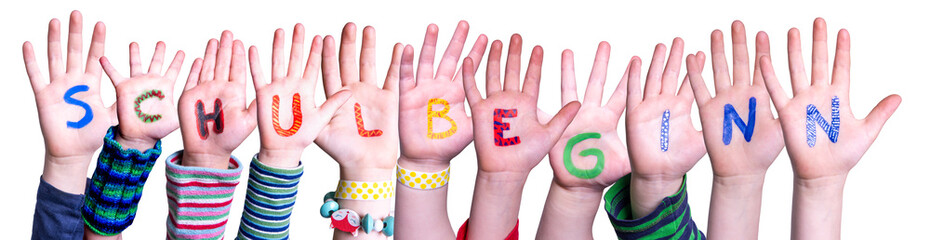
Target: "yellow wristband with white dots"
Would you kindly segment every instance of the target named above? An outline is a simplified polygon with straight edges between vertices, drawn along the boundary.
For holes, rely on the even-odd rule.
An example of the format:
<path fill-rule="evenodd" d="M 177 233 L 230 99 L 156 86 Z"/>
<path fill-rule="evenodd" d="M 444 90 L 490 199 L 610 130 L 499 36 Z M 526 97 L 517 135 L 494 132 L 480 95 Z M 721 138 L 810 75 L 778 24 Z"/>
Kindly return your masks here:
<path fill-rule="evenodd" d="M 363 200 L 379 200 L 388 199 L 394 197 L 394 188 L 391 181 L 368 182 L 340 180 L 335 193 L 335 198 L 338 199 Z"/>
<path fill-rule="evenodd" d="M 450 168 L 446 168 L 445 170 L 438 172 L 422 172 L 406 169 L 398 165 L 396 174 L 398 182 L 402 185 L 416 189 L 428 190 L 442 187 L 448 183 L 450 172 Z"/>

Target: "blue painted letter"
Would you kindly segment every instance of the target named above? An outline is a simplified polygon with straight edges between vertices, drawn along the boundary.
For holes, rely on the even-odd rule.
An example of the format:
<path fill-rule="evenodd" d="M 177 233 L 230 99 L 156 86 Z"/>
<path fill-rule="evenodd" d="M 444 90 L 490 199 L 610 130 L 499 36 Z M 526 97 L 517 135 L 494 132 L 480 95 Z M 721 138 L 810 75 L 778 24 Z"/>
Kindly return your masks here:
<path fill-rule="evenodd" d="M 83 108 L 86 114 L 77 122 L 67 121 L 67 127 L 72 128 L 82 128 L 88 124 L 93 118 L 93 112 L 90 106 L 86 103 L 82 101 L 72 98 L 72 95 L 81 92 L 89 91 L 89 87 L 86 85 L 77 85 L 67 90 L 63 98 L 66 103 L 79 106 Z"/>
<path fill-rule="evenodd" d="M 667 109 L 663 114 L 662 119 L 660 134 L 660 148 L 662 152 L 666 152 L 668 150 L 669 144 L 669 126 L 670 114 L 670 110 Z"/>
<path fill-rule="evenodd" d="M 813 104 L 809 104 L 807 107 L 807 119 L 806 123 L 807 131 L 807 142 L 810 147 L 815 147 L 817 133 L 815 125 L 820 125 L 833 143 L 837 143 L 840 127 L 839 104 L 839 98 L 834 95 L 831 105 L 831 112 L 832 122 L 828 123 Z"/>
<path fill-rule="evenodd" d="M 732 128 L 733 123 L 735 123 L 738 129 L 742 132 L 746 142 L 750 142 L 754 131 L 756 111 L 756 106 L 757 102 L 755 97 L 751 97 L 749 101 L 749 106 L 748 121 L 744 122 L 735 109 L 732 104 L 726 104 L 724 107 L 724 116 L 723 125 L 722 140 L 725 145 L 729 145 L 731 142 L 733 129 Z"/>

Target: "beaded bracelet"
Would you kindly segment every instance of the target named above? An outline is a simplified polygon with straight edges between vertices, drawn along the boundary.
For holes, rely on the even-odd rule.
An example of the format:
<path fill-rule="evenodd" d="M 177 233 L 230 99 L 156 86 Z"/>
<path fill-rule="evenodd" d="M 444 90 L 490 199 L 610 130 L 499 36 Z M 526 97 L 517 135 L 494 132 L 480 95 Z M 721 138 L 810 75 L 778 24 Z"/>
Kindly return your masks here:
<path fill-rule="evenodd" d="M 369 213 L 360 219 L 358 213 L 352 210 L 346 209 L 340 209 L 340 205 L 335 200 L 336 192 L 329 192 L 324 197 L 324 202 L 320 209 L 320 213 L 322 217 L 331 219 L 331 223 L 330 228 L 353 234 L 353 236 L 357 236 L 360 227 L 365 233 L 380 232 L 389 237 L 394 235 L 394 220 L 393 213 L 382 219 L 374 219 Z"/>
<path fill-rule="evenodd" d="M 426 190 L 434 189 L 443 187 L 448 183 L 450 175 L 450 168 L 447 168 L 439 172 L 423 172 L 410 170 L 397 165 L 396 175 L 398 183 L 412 188 Z"/>

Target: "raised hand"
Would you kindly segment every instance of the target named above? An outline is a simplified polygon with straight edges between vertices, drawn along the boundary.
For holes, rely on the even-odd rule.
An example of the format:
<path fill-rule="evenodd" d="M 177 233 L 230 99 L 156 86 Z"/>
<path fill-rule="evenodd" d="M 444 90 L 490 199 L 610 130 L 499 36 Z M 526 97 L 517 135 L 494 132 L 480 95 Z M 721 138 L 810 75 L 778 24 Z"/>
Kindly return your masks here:
<path fill-rule="evenodd" d="M 351 95 L 349 91 L 338 92 L 320 106 L 316 106 L 314 96 L 321 62 L 322 38 L 316 35 L 311 42 L 309 60 L 304 64 L 304 28 L 302 24 L 295 24 L 289 60 L 286 61 L 284 29 L 275 30 L 273 43 L 271 84 L 267 83 L 263 74 L 257 47 L 253 46 L 249 48 L 249 60 L 255 88 L 258 119 L 258 127 L 261 138 L 259 158 L 263 163 L 279 167 L 297 167 L 304 149 L 314 141 L 320 132 L 329 122 L 337 110 Z"/>
<path fill-rule="evenodd" d="M 784 143 L 779 122 L 772 113 L 758 60 L 751 75 L 745 28 L 739 20 L 732 23 L 733 66 L 732 81 L 726 58 L 723 35 L 720 30 L 715 30 L 711 35 L 711 50 L 716 94 L 712 98 L 702 78 L 697 56 L 691 54 L 687 58 L 688 73 L 701 118 L 704 140 L 713 168 L 714 180 L 708 228 L 708 235 L 724 239 L 745 239 L 758 237 L 759 219 L 761 208 L 762 187 L 766 171 L 784 147 Z M 767 35 L 762 31 L 756 35 L 755 59 L 769 54 L 769 43 Z"/>
<path fill-rule="evenodd" d="M 185 56 L 183 51 L 178 51 L 164 74 L 161 73 L 165 54 L 165 46 L 164 42 L 158 42 L 148 70 L 143 72 L 139 47 L 137 43 L 130 43 L 130 77 L 126 78 L 119 73 L 106 57 L 100 58 L 100 64 L 115 86 L 117 93 L 117 112 L 120 124 L 120 131 L 117 137 L 123 145 L 128 145 L 132 148 L 142 150 L 151 148 L 157 140 L 163 138 L 178 128 L 179 124 L 173 94 L 174 86 Z"/>
<path fill-rule="evenodd" d="M 32 44 L 28 42 L 23 43 L 23 56 L 27 73 L 34 92 L 41 128 L 46 146 L 45 165 L 42 178 L 48 183 L 65 192 L 76 194 L 84 193 L 88 165 L 93 157 L 94 152 L 103 144 L 103 138 L 108 128 L 116 123 L 116 107 L 104 107 L 100 95 L 101 66 L 98 62 L 104 51 L 106 28 L 102 22 L 98 22 L 95 26 L 86 62 L 86 69 L 83 63 L 83 24 L 81 12 L 73 11 L 70 18 L 68 41 L 67 61 L 63 62 L 61 54 L 60 24 L 58 19 L 53 19 L 49 22 L 48 37 L 48 52 L 49 74 L 48 81 L 43 75 L 36 61 Z"/>
<path fill-rule="evenodd" d="M 256 126 L 256 111 L 254 99 L 250 105 L 246 105 L 246 55 L 242 41 L 234 40 L 231 32 L 223 31 L 220 42 L 213 38 L 208 42 L 203 60 L 197 58 L 192 66 L 190 75 L 180 98 L 178 107 L 184 148 L 182 165 L 223 169 L 227 168 L 232 151 L 248 137 Z"/>
<path fill-rule="evenodd" d="M 676 91 L 684 44 L 682 39 L 676 38 L 673 42 L 667 64 L 665 64 L 666 47 L 662 44 L 657 45 L 646 77 L 645 90 L 640 90 L 639 72 L 635 70 L 631 71 L 627 101 L 628 106 L 626 119 L 627 137 L 632 165 L 631 194 L 634 217 L 641 217 L 655 209 L 661 199 L 674 193 L 680 188 L 684 174 L 691 169 L 706 152 L 703 143 L 702 134 L 694 128 L 691 118 L 691 106 L 694 99 L 687 75 L 676 95 Z M 703 65 L 703 53 L 699 57 L 699 62 Z"/>
<path fill-rule="evenodd" d="M 792 222 L 792 239 L 815 239 L 840 238 L 842 192 L 847 174 L 858 162 L 877 137 L 883 125 L 891 116 L 902 101 L 899 95 L 890 95 L 877 104 L 865 119 L 857 119 L 852 113 L 849 102 L 850 68 L 850 35 L 844 28 L 838 32 L 832 77 L 830 76 L 826 22 L 819 18 L 814 21 L 813 31 L 812 74 L 808 80 L 801 53 L 800 35 L 798 29 L 791 29 L 788 34 L 788 56 L 793 98 L 788 98 L 776 78 L 769 56 L 762 56 L 761 61 L 762 75 L 779 117 L 794 172 L 795 180 Z"/>

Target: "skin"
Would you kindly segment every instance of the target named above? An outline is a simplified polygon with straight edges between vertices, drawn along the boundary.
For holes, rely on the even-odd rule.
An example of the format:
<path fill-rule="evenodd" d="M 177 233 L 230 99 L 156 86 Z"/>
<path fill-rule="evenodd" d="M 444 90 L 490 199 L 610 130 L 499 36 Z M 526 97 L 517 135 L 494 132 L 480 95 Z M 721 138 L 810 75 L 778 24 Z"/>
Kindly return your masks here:
<path fill-rule="evenodd" d="M 472 121 L 465 112 L 465 94 L 461 69 L 456 70 L 468 34 L 469 26 L 467 22 L 460 21 L 435 73 L 433 68 L 438 35 L 438 27 L 431 23 L 427 29 L 416 73 L 414 71 L 414 50 L 412 46 L 405 46 L 401 60 L 399 89 L 400 95 L 400 139 L 401 149 L 398 165 L 411 170 L 425 172 L 439 172 L 449 167 L 451 160 L 463 150 L 473 139 Z M 415 238 L 428 239 L 455 239 L 455 234 L 449 220 L 447 207 L 448 185 L 436 189 L 426 190 L 407 187 L 397 183 L 396 218 L 395 237 L 399 239 Z M 441 139 L 431 139 L 426 136 L 427 128 L 427 102 L 434 98 L 441 98 L 448 102 L 450 109 L 446 115 L 454 120 L 458 130 L 451 136 Z M 467 57 L 474 59 L 481 59 L 487 46 L 487 38 L 480 34 Z M 444 119 L 434 118 L 434 132 L 444 131 Z M 441 107 L 435 105 L 433 111 L 440 111 Z"/>
<path fill-rule="evenodd" d="M 315 140 L 320 132 L 329 122 L 335 113 L 348 99 L 352 93 L 348 91 L 338 92 L 317 108 L 314 99 L 314 95 L 321 63 L 323 42 L 321 36 L 316 36 L 312 39 L 308 61 L 304 62 L 304 28 L 302 24 L 295 24 L 289 61 L 285 52 L 285 30 L 277 29 L 274 34 L 272 57 L 272 66 L 271 83 L 267 82 L 262 71 L 258 48 L 252 45 L 249 50 L 249 59 L 253 82 L 256 90 L 256 99 L 258 119 L 258 126 L 261 142 L 261 147 L 258 155 L 261 162 L 275 167 L 288 168 L 298 167 L 303 150 Z M 287 129 L 291 127 L 294 121 L 291 106 L 294 93 L 300 94 L 302 124 L 296 134 L 286 137 L 277 134 L 272 124 L 272 111 L 273 97 L 277 95 L 279 99 L 279 119 L 280 127 Z"/>
<path fill-rule="evenodd" d="M 793 98 L 788 98 L 776 78 L 769 56 L 761 56 L 762 75 L 779 117 L 794 172 L 794 189 L 792 211 L 792 239 L 840 239 L 843 189 L 847 175 L 865 153 L 877 137 L 883 126 L 902 101 L 899 95 L 890 95 L 877 104 L 865 119 L 858 119 L 853 115 L 849 104 L 850 66 L 850 35 L 844 28 L 838 32 L 832 76 L 830 75 L 826 24 L 823 19 L 818 18 L 814 21 L 811 75 L 807 76 L 802 57 L 799 31 L 793 28 L 788 33 L 788 58 L 792 84 Z M 839 138 L 836 143 L 831 142 L 818 125 L 817 130 L 818 137 L 815 146 L 809 148 L 806 137 L 806 109 L 808 104 L 814 104 L 822 114 L 830 109 L 831 99 L 835 96 L 840 99 L 840 114 L 841 122 Z"/>
<path fill-rule="evenodd" d="M 685 77 L 677 94 L 675 92 L 678 80 L 684 43 L 680 38 L 676 38 L 673 43 L 667 64 L 663 64 L 665 60 L 666 48 L 662 43 L 657 45 L 646 77 L 645 90 L 641 92 L 639 74 L 635 71 L 631 74 L 627 99 L 627 107 L 626 128 L 632 167 L 631 188 L 631 197 L 633 214 L 637 219 L 654 211 L 662 199 L 675 193 L 681 188 L 683 177 L 706 152 L 701 132 L 694 128 L 691 117 L 691 106 L 694 99 L 688 77 Z M 659 136 L 663 112 L 670 109 L 669 146 L 668 151 L 662 153 L 659 143 Z M 703 65 L 704 55 L 699 53 L 698 62 Z"/>
<path fill-rule="evenodd" d="M 391 180 L 398 155 L 398 131 L 396 127 L 398 123 L 398 86 L 400 58 L 403 45 L 395 44 L 390 67 L 382 89 L 377 87 L 375 68 L 375 28 L 368 26 L 363 31 L 360 60 L 356 62 L 356 25 L 348 22 L 343 29 L 339 53 L 336 53 L 335 39 L 330 35 L 323 39 L 322 68 L 324 87 L 327 99 L 334 99 L 339 91 L 350 90 L 352 95 L 336 112 L 331 121 L 324 127 L 315 141 L 319 146 L 340 164 L 340 179 L 354 181 L 380 181 Z M 363 218 L 367 213 L 375 218 L 380 219 L 388 216 L 391 210 L 391 199 L 371 200 L 357 200 L 339 199 L 340 208 L 355 210 Z M 354 112 L 355 103 L 362 105 L 362 114 L 366 130 L 379 129 L 384 133 L 377 137 L 363 137 L 358 134 Z M 387 239 L 383 234 L 374 232 L 366 234 L 361 230 L 357 238 L 348 233 L 336 230 L 333 239 Z"/>
<path fill-rule="evenodd" d="M 605 106 L 601 104 L 604 85 L 606 80 L 610 49 L 608 42 L 601 42 L 598 47 L 584 99 L 578 113 L 553 147 L 549 150 L 549 158 L 554 176 L 536 235 L 536 239 L 594 239 L 592 230 L 593 222 L 605 188 L 630 172 L 628 153 L 617 132 L 617 126 L 626 104 L 627 85 L 631 69 L 639 69 L 640 59 L 636 56 L 631 59 L 621 80 Z M 574 146 L 572 150 L 572 160 L 576 167 L 582 169 L 591 169 L 598 159 L 594 156 L 580 157 L 578 153 L 584 149 L 595 148 L 603 151 L 605 161 L 603 170 L 596 178 L 584 179 L 574 176 L 566 170 L 563 158 L 564 150 L 569 139 L 581 133 L 601 133 L 600 139 L 588 139 Z M 562 95 L 561 99 L 563 106 L 578 100 L 576 88 L 573 53 L 570 49 L 562 52 Z"/>
<path fill-rule="evenodd" d="M 784 140 L 779 122 L 774 117 L 768 103 L 769 97 L 764 84 L 761 70 L 757 61 L 751 76 L 745 29 L 741 21 L 734 21 L 732 25 L 733 67 L 732 79 L 727 65 L 723 34 L 720 30 L 715 30 L 711 35 L 711 50 L 714 78 L 715 94 L 712 98 L 702 78 L 700 67 L 695 55 L 688 55 L 687 60 L 688 72 L 701 118 L 704 140 L 712 165 L 714 176 L 708 224 L 708 237 L 715 239 L 757 239 L 762 200 L 762 191 L 766 171 L 784 147 Z M 750 142 L 746 142 L 741 131 L 734 127 L 732 140 L 729 145 L 725 145 L 722 140 L 724 113 L 723 109 L 726 104 L 732 104 L 744 121 L 748 121 L 748 105 L 750 97 L 755 97 L 757 101 L 754 132 Z M 763 32 L 759 32 L 756 37 L 755 59 L 769 54 L 769 43 L 767 35 Z"/>
<path fill-rule="evenodd" d="M 467 99 L 471 108 L 474 130 L 475 144 L 478 160 L 478 169 L 467 235 L 471 239 L 501 239 L 511 232 L 516 224 L 523 188 L 529 173 L 542 159 L 557 141 L 578 111 L 580 104 L 576 102 L 567 103 L 549 122 L 541 122 L 537 116 L 537 104 L 543 54 L 542 47 L 536 46 L 532 51 L 522 91 L 520 87 L 520 56 L 522 49 L 522 37 L 515 33 L 511 39 L 502 89 L 500 79 L 500 62 L 502 43 L 498 40 L 492 43 L 488 60 L 487 83 L 487 98 L 483 99 L 477 88 L 474 77 L 475 61 L 468 57 L 464 62 L 464 86 Z M 510 130 L 504 132 L 505 137 L 520 136 L 522 143 L 504 147 L 494 145 L 493 126 L 493 109 L 517 109 L 519 116 L 503 120 L 511 124 Z"/>

